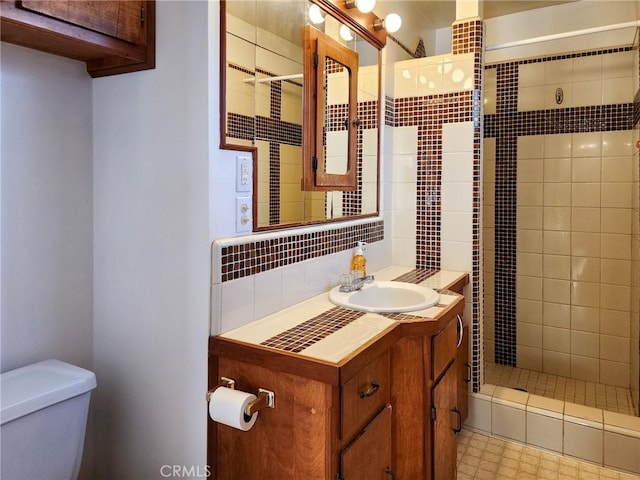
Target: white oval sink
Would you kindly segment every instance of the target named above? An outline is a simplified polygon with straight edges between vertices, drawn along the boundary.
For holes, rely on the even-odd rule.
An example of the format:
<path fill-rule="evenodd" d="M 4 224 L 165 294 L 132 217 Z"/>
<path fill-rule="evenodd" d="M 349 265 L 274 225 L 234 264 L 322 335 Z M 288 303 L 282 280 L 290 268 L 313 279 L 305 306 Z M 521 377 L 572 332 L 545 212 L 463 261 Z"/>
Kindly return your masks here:
<path fill-rule="evenodd" d="M 351 310 L 380 313 L 400 313 L 421 310 L 437 304 L 440 299 L 439 293 L 430 288 L 410 283 L 391 281 L 374 281 L 365 285 L 359 290 L 351 292 L 339 292 L 340 285 L 335 287 L 329 292 L 329 299 L 334 304 Z"/>

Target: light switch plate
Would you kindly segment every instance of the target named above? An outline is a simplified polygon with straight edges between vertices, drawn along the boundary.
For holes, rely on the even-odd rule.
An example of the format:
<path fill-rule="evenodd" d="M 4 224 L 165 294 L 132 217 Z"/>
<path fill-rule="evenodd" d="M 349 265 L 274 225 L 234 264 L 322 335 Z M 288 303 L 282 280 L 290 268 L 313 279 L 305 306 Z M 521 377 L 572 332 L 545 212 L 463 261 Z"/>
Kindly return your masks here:
<path fill-rule="evenodd" d="M 252 226 L 252 213 L 251 209 L 252 205 L 252 200 L 250 196 L 239 196 L 235 198 L 236 202 L 236 232 L 238 233 L 251 232 Z"/>

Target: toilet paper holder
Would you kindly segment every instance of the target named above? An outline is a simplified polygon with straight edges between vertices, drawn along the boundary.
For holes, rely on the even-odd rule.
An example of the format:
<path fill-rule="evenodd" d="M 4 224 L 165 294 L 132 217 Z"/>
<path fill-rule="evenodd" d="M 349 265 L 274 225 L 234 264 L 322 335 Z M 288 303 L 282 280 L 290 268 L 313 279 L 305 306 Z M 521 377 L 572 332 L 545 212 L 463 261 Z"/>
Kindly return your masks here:
<path fill-rule="evenodd" d="M 246 415 L 251 416 L 256 412 L 265 408 L 275 408 L 275 392 L 262 388 L 258 388 L 258 392 L 256 400 L 253 401 L 247 405 L 246 411 Z M 221 376 L 218 385 L 214 388 L 206 392 L 207 403 L 210 400 L 213 393 L 218 387 L 226 387 L 235 390 L 236 382 L 235 380 L 227 377 Z"/>

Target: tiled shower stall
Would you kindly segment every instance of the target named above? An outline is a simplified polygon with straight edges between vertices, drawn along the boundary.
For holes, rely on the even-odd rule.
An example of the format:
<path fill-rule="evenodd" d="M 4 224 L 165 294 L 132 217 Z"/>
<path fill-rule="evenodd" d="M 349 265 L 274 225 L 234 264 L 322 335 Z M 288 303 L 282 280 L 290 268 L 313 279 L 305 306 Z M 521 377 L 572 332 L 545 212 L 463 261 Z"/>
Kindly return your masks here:
<path fill-rule="evenodd" d="M 531 58 L 485 66 L 484 213 L 484 291 L 485 295 L 484 340 L 486 361 L 598 384 L 632 389 L 637 414 L 638 396 L 638 182 L 637 151 L 634 139 L 634 97 L 637 75 L 637 49 L 627 47 Z"/>

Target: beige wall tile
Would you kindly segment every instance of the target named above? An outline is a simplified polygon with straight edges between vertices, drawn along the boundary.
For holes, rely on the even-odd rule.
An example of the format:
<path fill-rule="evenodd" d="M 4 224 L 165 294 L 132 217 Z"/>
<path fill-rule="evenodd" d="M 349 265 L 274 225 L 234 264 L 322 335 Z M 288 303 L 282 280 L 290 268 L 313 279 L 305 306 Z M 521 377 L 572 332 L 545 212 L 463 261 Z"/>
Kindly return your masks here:
<path fill-rule="evenodd" d="M 571 300 L 571 283 L 567 280 L 561 280 L 545 278 L 543 280 L 543 298 L 545 302 L 559 303 L 564 304 L 569 304 Z"/>
<path fill-rule="evenodd" d="M 546 138 L 542 135 L 528 135 L 524 136 L 519 136 L 517 140 L 517 156 L 518 160 L 523 159 L 539 159 L 541 162 L 544 156 L 544 139 Z"/>
<path fill-rule="evenodd" d="M 603 334 L 619 336 L 625 337 L 630 335 L 631 322 L 630 317 L 630 311 L 624 311 L 608 310 L 602 309 L 600 312 L 600 332 Z"/>
<path fill-rule="evenodd" d="M 603 157 L 621 157 L 621 159 L 626 159 L 632 157 L 634 151 L 633 130 L 623 130 L 621 131 L 611 131 L 602 133 L 602 151 Z"/>
<path fill-rule="evenodd" d="M 619 259 L 630 259 L 631 245 L 631 235 L 625 235 L 602 233 L 601 238 L 601 254 L 602 258 Z"/>
<path fill-rule="evenodd" d="M 543 302 L 543 324 L 546 326 L 550 326 L 567 329 L 571 328 L 571 307 L 567 304 Z"/>
<path fill-rule="evenodd" d="M 570 330 L 566 329 L 547 326 L 543 326 L 543 346 L 544 350 L 547 350 L 564 353 L 570 353 Z"/>
<path fill-rule="evenodd" d="M 545 107 L 545 86 L 533 86 L 531 87 L 522 87 L 518 89 L 518 111 L 524 111 L 543 110 Z"/>
<path fill-rule="evenodd" d="M 593 133 L 576 133 L 572 134 L 572 155 L 575 160 L 577 157 L 584 158 L 582 157 L 598 158 L 601 156 L 602 144 L 601 132 L 595 132 Z"/>
<path fill-rule="evenodd" d="M 577 330 L 598 333 L 600 329 L 600 315 L 601 309 L 597 308 L 578 306 L 571 306 L 571 328 Z"/>
<path fill-rule="evenodd" d="M 599 233 L 579 232 L 573 232 L 571 235 L 571 252 L 573 256 L 594 257 L 600 257 L 601 253 L 601 236 Z"/>
<path fill-rule="evenodd" d="M 571 217 L 572 211 L 571 207 L 545 206 L 543 213 L 543 226 L 544 230 L 565 231 L 571 231 Z"/>
<path fill-rule="evenodd" d="M 571 331 L 571 354 L 595 358 L 599 358 L 600 350 L 600 336 L 596 333 L 580 331 Z"/>
<path fill-rule="evenodd" d="M 582 282 L 571 282 L 571 304 L 573 305 L 591 307 L 600 307 L 600 284 L 596 283 Z"/>
<path fill-rule="evenodd" d="M 546 135 L 544 138 L 544 155 L 545 159 L 560 158 L 571 158 L 572 148 L 572 141 L 571 134 L 559 134 L 555 135 Z"/>
<path fill-rule="evenodd" d="M 533 324 L 542 324 L 542 302 L 538 300 L 533 300 L 518 298 L 516 301 L 516 312 L 517 320 Z"/>
<path fill-rule="evenodd" d="M 572 210 L 572 230 L 575 232 L 599 232 L 601 223 L 600 210 L 599 208 L 580 207 L 574 207 Z"/>
<path fill-rule="evenodd" d="M 543 178 L 543 163 L 542 159 L 535 159 L 527 158 L 525 159 L 519 159 L 517 166 L 517 182 L 529 183 L 536 182 L 542 182 Z"/>
<path fill-rule="evenodd" d="M 571 358 L 569 353 L 558 352 L 549 350 L 543 350 L 543 370 L 544 372 L 566 377 L 570 377 L 571 372 L 570 363 Z"/>
<path fill-rule="evenodd" d="M 578 380 L 583 380 L 591 382 L 599 382 L 600 378 L 599 379 L 600 359 L 575 355 L 571 355 L 571 378 Z"/>
<path fill-rule="evenodd" d="M 601 229 L 603 233 L 631 234 L 631 209 L 625 208 L 601 208 Z"/>
<path fill-rule="evenodd" d="M 517 345 L 522 345 L 537 348 L 542 348 L 542 325 L 532 324 L 522 322 L 518 322 L 516 330 L 516 339 Z"/>
<path fill-rule="evenodd" d="M 536 348 L 523 345 L 519 345 L 516 352 L 516 359 L 517 365 L 521 368 L 537 371 L 542 371 L 543 366 L 542 355 L 543 350 L 540 348 Z"/>
<path fill-rule="evenodd" d="M 625 363 L 629 363 L 630 359 L 630 338 L 626 337 L 613 336 L 609 335 L 601 335 L 600 346 L 600 359 Z"/>
<path fill-rule="evenodd" d="M 600 104 L 602 96 L 602 81 L 599 79 L 597 80 L 574 82 L 573 85 L 573 106 L 578 107 L 596 105 Z"/>
<path fill-rule="evenodd" d="M 633 50 L 628 52 L 618 52 L 602 56 L 602 78 L 609 78 L 626 77 L 630 76 L 630 69 L 634 64 L 634 54 Z"/>
<path fill-rule="evenodd" d="M 571 206 L 572 202 L 572 187 L 570 183 L 543 183 L 543 204 L 546 206 Z"/>
<path fill-rule="evenodd" d="M 550 278 L 563 279 L 567 280 L 570 279 L 571 263 L 571 257 L 558 255 L 544 255 L 542 263 L 543 267 L 542 271 L 545 277 Z"/>
<path fill-rule="evenodd" d="M 522 86 L 528 86 L 545 85 L 545 63 L 530 63 L 528 64 L 523 64 L 518 66 L 518 72 L 519 84 Z"/>
<path fill-rule="evenodd" d="M 574 280 L 584 282 L 600 282 L 601 274 L 600 258 L 588 257 L 581 257 L 571 256 L 571 279 Z"/>
<path fill-rule="evenodd" d="M 525 205 L 530 206 L 543 205 L 543 183 L 518 183 L 517 190 L 517 206 Z"/>
<path fill-rule="evenodd" d="M 571 204 L 575 207 L 600 207 L 600 195 L 601 185 L 598 183 L 575 183 L 570 187 L 571 193 Z"/>
<path fill-rule="evenodd" d="M 519 274 L 526 276 L 533 276 L 542 277 L 542 254 L 524 253 L 518 253 L 516 259 L 517 264 L 516 269 Z"/>
<path fill-rule="evenodd" d="M 572 161 L 570 157 L 558 158 L 548 158 L 548 157 L 543 160 L 543 176 L 544 182 L 554 183 L 555 182 L 571 182 L 572 178 Z"/>
<path fill-rule="evenodd" d="M 541 230 L 517 230 L 517 252 L 542 253 L 543 249 L 543 236 Z"/>
<path fill-rule="evenodd" d="M 628 182 L 632 177 L 632 157 L 630 154 L 627 156 L 602 156 L 602 182 Z"/>
<path fill-rule="evenodd" d="M 589 56 L 574 58 L 573 61 L 573 79 L 590 80 L 600 79 L 602 75 L 602 55 L 595 55 L 593 56 Z"/>
<path fill-rule="evenodd" d="M 632 199 L 631 196 L 631 183 L 627 182 L 618 182 L 614 183 L 602 183 L 601 200 L 602 207 L 613 208 L 630 208 Z"/>
<path fill-rule="evenodd" d="M 539 277 L 528 277 L 520 275 L 517 275 L 516 280 L 516 294 L 517 298 L 533 300 L 542 300 L 542 279 Z"/>
<path fill-rule="evenodd" d="M 601 272 L 602 274 L 601 279 L 602 283 L 609 284 L 631 286 L 631 262 L 627 260 L 601 259 Z"/>
<path fill-rule="evenodd" d="M 600 379 L 606 379 L 606 384 L 621 387 L 628 388 L 629 384 L 630 367 L 628 363 L 615 362 L 601 359 L 600 362 Z"/>
<path fill-rule="evenodd" d="M 542 230 L 543 226 L 543 207 L 539 206 L 518 206 L 516 214 L 517 229 L 525 229 Z"/>
<path fill-rule="evenodd" d="M 630 305 L 631 295 L 630 287 L 624 286 L 601 284 L 600 289 L 600 296 L 601 294 L 600 304 L 601 308 L 612 310 L 628 311 Z"/>
<path fill-rule="evenodd" d="M 570 255 L 571 243 L 571 235 L 569 232 L 553 231 L 545 231 L 543 234 L 543 250 L 545 254 L 566 255 Z"/>
<path fill-rule="evenodd" d="M 578 158 L 574 156 L 572 159 L 572 180 L 575 182 L 600 182 L 601 178 L 601 157 L 590 157 Z"/>
<path fill-rule="evenodd" d="M 570 58 L 561 60 L 546 62 L 543 63 L 544 67 L 544 79 L 545 85 L 547 85 L 565 82 L 571 82 L 573 79 L 573 59 Z"/>
<path fill-rule="evenodd" d="M 602 100 L 602 104 L 628 103 L 633 102 L 633 82 L 632 78 L 614 78 L 610 79 L 603 79 L 602 85 L 603 91 Z"/>
<path fill-rule="evenodd" d="M 544 108 L 547 109 L 553 109 L 568 108 L 573 106 L 573 83 L 569 82 L 563 82 L 551 85 L 546 85 L 544 88 L 544 101 L 545 99 Z M 556 96 L 558 89 L 562 89 L 562 103 L 558 104 L 556 98 Z"/>

